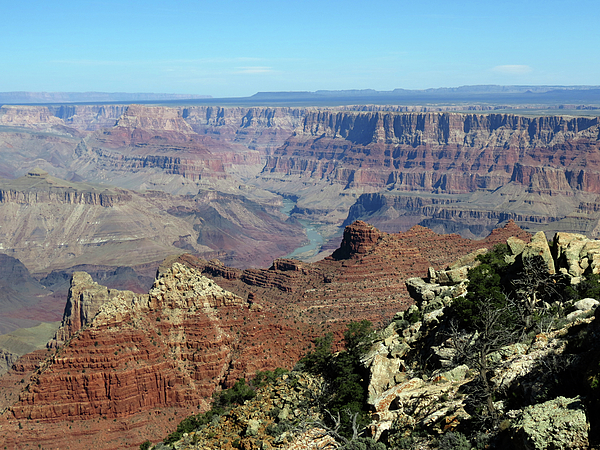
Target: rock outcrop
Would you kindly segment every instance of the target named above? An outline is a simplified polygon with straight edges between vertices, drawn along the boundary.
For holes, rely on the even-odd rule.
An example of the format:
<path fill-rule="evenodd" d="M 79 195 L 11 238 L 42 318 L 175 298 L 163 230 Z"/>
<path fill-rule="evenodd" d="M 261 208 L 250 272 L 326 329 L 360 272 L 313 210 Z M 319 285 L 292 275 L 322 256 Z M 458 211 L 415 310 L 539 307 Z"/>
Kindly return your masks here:
<path fill-rule="evenodd" d="M 363 222 L 357 222 L 346 227 L 342 244 L 331 256 L 312 264 L 277 259 L 269 269 L 256 269 L 236 270 L 226 266 L 218 260 L 205 261 L 183 255 L 181 261 L 194 267 L 215 280 L 225 288 L 243 297 L 253 294 L 260 304 L 264 300 L 286 303 L 286 307 L 297 319 L 311 323 L 332 322 L 367 319 L 375 323 L 381 323 L 412 304 L 404 281 L 408 278 L 422 276 L 433 266 L 437 270 L 442 270 L 458 259 L 478 249 L 489 248 L 498 243 L 505 242 L 509 236 L 518 236 L 528 243 L 530 236 L 511 222 L 491 234 L 484 240 L 474 241 L 455 235 L 440 235 L 422 227 L 417 226 L 403 233 L 384 233 Z"/>
<path fill-rule="evenodd" d="M 579 398 L 570 399 L 559 397 L 547 402 L 525 408 L 515 425 L 518 438 L 516 442 L 518 449 L 539 450 L 554 448 L 587 449 L 589 445 L 588 435 L 589 427 L 583 402 Z"/>
<path fill-rule="evenodd" d="M 102 417 L 119 419 L 166 408 L 175 408 L 181 411 L 197 406 L 204 408 L 218 385 L 230 385 L 239 378 L 267 368 L 292 365 L 298 359 L 302 346 L 307 346 L 313 334 L 304 335 L 289 319 L 251 306 L 248 301 L 224 289 L 192 268 L 177 262 L 163 264 L 149 294 L 137 294 L 127 291 L 110 290 L 93 282 L 87 274 L 80 272 L 74 274 L 62 325 L 51 344 L 56 349 L 34 367 L 36 371 L 31 379 L 25 384 L 18 401 L 10 407 L 11 422 L 31 420 L 37 423 L 83 420 Z M 26 368 L 14 368 L 26 380 Z M 35 434 L 31 438 L 44 443 L 44 436 Z"/>
<path fill-rule="evenodd" d="M 429 279 L 413 278 L 405 282 L 416 304 L 396 314 L 391 324 L 381 331 L 373 346 L 362 361 L 369 374 L 368 401 L 373 411 L 371 430 L 376 438 L 392 444 L 416 429 L 427 430 L 432 436 L 460 429 L 460 425 L 477 413 L 467 399 L 476 383 L 477 367 L 458 365 L 456 340 L 460 339 L 448 307 L 469 289 L 468 270 L 479 263 L 472 257 L 482 252 L 476 252 L 460 261 L 463 266 L 454 265 L 446 271 L 429 269 Z M 488 382 L 499 399 L 519 398 L 523 409 L 513 409 L 516 403 L 505 400 L 494 403 L 512 437 L 511 446 L 524 449 L 561 448 L 589 448 L 590 421 L 596 420 L 592 410 L 597 410 L 597 366 L 600 357 L 593 343 L 598 336 L 598 325 L 594 312 L 600 302 L 590 298 L 575 301 L 557 296 L 556 301 L 564 311 L 555 329 L 548 326 L 531 341 L 517 342 L 500 348 L 486 356 L 490 369 Z M 555 271 L 565 276 L 572 285 L 580 284 L 586 276 L 594 275 L 592 268 L 581 263 L 589 258 L 582 248 L 594 249 L 598 242 L 579 235 L 557 233 L 551 256 L 544 234 L 537 235 L 528 243 L 514 237 L 508 239 L 510 252 L 506 257 L 506 262 L 521 267 L 528 260 L 540 257 L 541 270 L 556 277 Z M 575 379 L 578 387 L 565 385 L 565 380 Z M 468 339 L 480 339 L 475 332 Z M 589 395 L 584 402 L 578 395 Z M 423 368 L 422 361 L 427 361 L 427 370 Z"/>

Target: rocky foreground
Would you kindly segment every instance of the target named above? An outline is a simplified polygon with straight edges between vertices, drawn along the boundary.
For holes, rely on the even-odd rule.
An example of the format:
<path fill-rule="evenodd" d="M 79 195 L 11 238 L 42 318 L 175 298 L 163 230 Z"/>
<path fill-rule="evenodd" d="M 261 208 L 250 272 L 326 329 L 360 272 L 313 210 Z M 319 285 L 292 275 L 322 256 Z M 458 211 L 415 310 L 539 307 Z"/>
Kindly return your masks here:
<path fill-rule="evenodd" d="M 321 402 L 327 387 L 322 380 L 297 371 L 285 375 L 272 385 L 259 390 L 256 397 L 174 442 L 147 447 L 159 450 L 176 449 L 345 448 L 449 448 L 581 449 L 596 448 L 600 440 L 600 393 L 598 389 L 600 354 L 597 343 L 600 336 L 597 308 L 600 302 L 593 298 L 561 300 L 564 312 L 551 317 L 553 325 L 541 324 L 526 339 L 489 349 L 485 354 L 486 366 L 460 360 L 461 340 L 466 339 L 473 350 L 479 348 L 476 343 L 485 339 L 485 330 L 463 335 L 452 330 L 453 303 L 464 296 L 469 287 L 468 272 L 480 263 L 474 254 L 446 270 L 431 270 L 427 279 L 413 278 L 406 281 L 416 303 L 407 310 L 398 312 L 391 323 L 377 333 L 361 361 L 368 374 L 366 402 L 371 420 L 362 435 L 371 437 L 368 442 L 359 438 L 340 439 L 337 429 L 327 425 L 326 414 Z M 551 248 L 541 233 L 529 243 L 510 237 L 506 261 L 511 265 L 518 265 L 542 255 L 539 267 L 555 284 L 561 277 L 575 287 L 593 278 L 597 292 L 598 259 L 600 244 L 581 235 L 557 233 Z M 477 384 L 484 366 L 488 372 L 489 392 L 493 392 L 494 427 L 482 427 L 482 421 L 487 420 L 478 399 L 482 393 Z"/>
<path fill-rule="evenodd" d="M 440 235 L 419 227 L 404 233 L 383 233 L 365 223 L 358 222 L 347 228 L 341 247 L 327 260 L 311 264 L 290 260 L 277 260 L 270 269 L 231 269 L 216 261 L 202 261 L 188 255 L 164 261 L 149 295 L 104 288 L 82 272 L 74 273 L 61 327 L 47 349 L 23 357 L 0 381 L 5 395 L 0 401 L 4 409 L 2 425 L 6 441 L 12 445 L 21 442 L 77 448 L 93 443 L 100 448 L 121 448 L 127 444 L 137 446 L 146 438 L 158 440 L 174 428 L 180 419 L 194 408 L 207 408 L 212 393 L 218 388 L 231 386 L 240 377 L 250 378 L 257 370 L 292 367 L 301 356 L 312 348 L 314 339 L 329 331 L 339 336 L 348 321 L 363 319 L 384 323 L 412 304 L 404 279 L 425 274 L 430 265 L 442 269 L 456 259 L 477 249 L 488 248 L 515 235 L 528 241 L 528 235 L 513 224 L 497 230 L 483 241 L 473 241 L 454 235 Z"/>

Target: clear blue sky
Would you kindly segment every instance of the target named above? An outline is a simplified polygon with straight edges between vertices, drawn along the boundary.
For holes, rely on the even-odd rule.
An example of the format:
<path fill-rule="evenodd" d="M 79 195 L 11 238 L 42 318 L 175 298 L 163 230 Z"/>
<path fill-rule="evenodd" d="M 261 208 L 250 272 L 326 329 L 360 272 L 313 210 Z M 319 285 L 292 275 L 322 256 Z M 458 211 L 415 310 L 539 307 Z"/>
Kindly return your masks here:
<path fill-rule="evenodd" d="M 322 89 L 377 89 L 451 87 L 473 84 L 600 85 L 600 6 L 596 0 L 549 0 L 491 1 L 487 0 L 295 1 L 278 0 L 248 1 L 62 0 L 0 0 L 0 19 L 2 42 L 0 46 L 0 91 L 59 91 L 150 92 L 212 95 L 216 97 L 248 96 L 260 91 L 312 91 Z"/>

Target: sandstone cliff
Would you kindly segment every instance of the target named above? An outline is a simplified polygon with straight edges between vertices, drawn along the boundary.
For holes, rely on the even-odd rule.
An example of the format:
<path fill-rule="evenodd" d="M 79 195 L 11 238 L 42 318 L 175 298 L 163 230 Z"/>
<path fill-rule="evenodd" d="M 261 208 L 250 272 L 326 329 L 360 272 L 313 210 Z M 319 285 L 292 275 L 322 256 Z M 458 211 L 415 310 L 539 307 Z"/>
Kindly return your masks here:
<path fill-rule="evenodd" d="M 230 384 L 239 377 L 267 368 L 292 365 L 299 356 L 300 345 L 307 345 L 313 334 L 304 335 L 292 322 L 270 311 L 261 311 L 246 300 L 225 290 L 192 268 L 176 262 L 162 265 L 150 294 L 136 294 L 126 291 L 110 290 L 93 282 L 84 272 L 74 273 L 62 325 L 51 344 L 55 349 L 44 361 L 36 363 L 36 372 L 21 392 L 18 402 L 10 406 L 11 424 L 26 420 L 36 423 L 69 421 L 96 418 L 129 418 L 145 412 L 146 418 L 158 408 L 177 408 L 181 411 L 199 405 L 203 408 L 217 386 Z M 16 366 L 12 371 L 25 378 L 30 366 Z M 30 438 L 45 443 L 44 435 L 34 432 Z M 164 433 L 166 423 L 157 428 Z"/>

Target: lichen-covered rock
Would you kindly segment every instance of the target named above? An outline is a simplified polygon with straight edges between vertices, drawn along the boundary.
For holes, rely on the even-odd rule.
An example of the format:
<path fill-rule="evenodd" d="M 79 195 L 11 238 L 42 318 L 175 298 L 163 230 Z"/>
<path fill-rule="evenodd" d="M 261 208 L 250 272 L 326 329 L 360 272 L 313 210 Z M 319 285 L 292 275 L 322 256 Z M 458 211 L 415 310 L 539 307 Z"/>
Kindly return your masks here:
<path fill-rule="evenodd" d="M 513 427 L 516 434 L 515 443 L 519 449 L 526 450 L 588 449 L 589 445 L 588 436 L 589 424 L 586 417 L 584 405 L 579 397 L 573 398 L 558 397 L 558 398 L 539 404 L 530 406 L 525 408 Z"/>
<path fill-rule="evenodd" d="M 538 255 L 542 257 L 550 274 L 556 273 L 554 262 L 545 234 L 540 231 L 534 235 L 530 243 L 525 246 L 521 254 L 523 259 L 530 258 Z"/>
<path fill-rule="evenodd" d="M 370 402 L 374 410 L 372 415 L 373 421 L 369 429 L 377 441 L 385 435 L 405 436 L 418 427 L 431 430 L 435 429 L 439 432 L 456 428 L 461 421 L 468 419 L 470 415 L 465 411 L 463 400 L 458 394 L 458 389 L 467 381 L 461 374 L 463 367 L 451 375 L 447 373 L 452 380 L 442 377 L 437 377 L 428 381 L 418 378 L 414 378 L 394 386 Z"/>
<path fill-rule="evenodd" d="M 513 256 L 514 255 L 518 255 L 522 253 L 525 248 L 527 244 L 522 240 L 516 237 L 512 236 L 511 236 L 506 241 Z"/>

